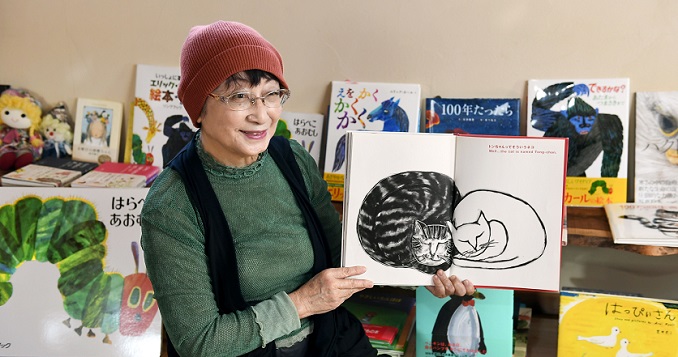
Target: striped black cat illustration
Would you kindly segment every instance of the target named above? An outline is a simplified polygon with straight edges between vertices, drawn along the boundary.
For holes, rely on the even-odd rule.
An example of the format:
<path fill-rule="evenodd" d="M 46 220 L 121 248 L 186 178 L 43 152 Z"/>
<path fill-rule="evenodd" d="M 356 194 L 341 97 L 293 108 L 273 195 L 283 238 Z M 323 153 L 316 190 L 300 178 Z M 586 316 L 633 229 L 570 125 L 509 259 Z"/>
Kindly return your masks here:
<path fill-rule="evenodd" d="M 452 178 L 438 172 L 406 171 L 389 176 L 376 183 L 365 197 L 358 214 L 357 231 L 360 243 L 367 254 L 376 261 L 388 266 L 410 268 L 426 273 L 433 273 L 439 269 L 446 270 L 453 264 L 462 267 L 492 269 L 507 269 L 524 265 L 539 258 L 545 251 L 547 239 L 544 225 L 536 211 L 525 201 L 506 193 L 490 190 L 476 190 L 462 196 Z"/>

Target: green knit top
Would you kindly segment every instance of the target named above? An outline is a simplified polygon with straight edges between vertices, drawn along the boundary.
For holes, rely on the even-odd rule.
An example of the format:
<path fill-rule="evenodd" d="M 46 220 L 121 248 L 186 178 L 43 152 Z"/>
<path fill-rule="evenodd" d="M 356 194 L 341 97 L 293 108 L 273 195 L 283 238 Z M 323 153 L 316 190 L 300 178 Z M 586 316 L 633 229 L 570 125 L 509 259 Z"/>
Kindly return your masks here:
<path fill-rule="evenodd" d="M 151 187 L 142 210 L 142 245 L 147 273 L 152 282 L 164 325 L 174 346 L 182 356 L 238 356 L 275 341 L 277 347 L 286 347 L 306 337 L 312 329 L 308 319 L 300 319 L 288 294 L 310 279 L 313 260 L 313 251 L 303 216 L 283 175 L 267 152 L 263 153 L 256 162 L 244 168 L 222 166 L 201 147 L 198 133 L 196 137 L 198 153 L 230 227 L 235 246 L 240 283 L 244 299 L 253 304 L 251 308 L 220 316 L 212 289 L 205 249 L 202 223 L 197 212 L 192 206 L 179 175 L 172 169 L 163 170 Z M 330 195 L 314 160 L 297 142 L 291 140 L 291 146 L 303 174 L 310 199 L 322 223 L 333 254 L 334 265 L 338 266 L 341 242 L 341 225 L 338 214 L 331 203 Z"/>

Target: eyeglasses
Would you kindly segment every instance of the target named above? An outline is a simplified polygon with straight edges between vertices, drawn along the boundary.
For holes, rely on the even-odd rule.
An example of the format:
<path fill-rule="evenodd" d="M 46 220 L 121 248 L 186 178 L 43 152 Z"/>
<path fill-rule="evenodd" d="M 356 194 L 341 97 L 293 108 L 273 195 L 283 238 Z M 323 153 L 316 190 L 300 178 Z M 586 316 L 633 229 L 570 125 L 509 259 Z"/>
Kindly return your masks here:
<path fill-rule="evenodd" d="M 260 99 L 265 106 L 269 108 L 279 108 L 284 104 L 291 94 L 289 90 L 285 89 L 279 89 L 270 92 L 261 97 L 253 96 L 247 92 L 239 92 L 226 96 L 219 96 L 212 93 L 207 94 L 212 98 L 216 99 L 225 104 L 231 109 L 236 111 L 240 111 L 249 109 L 255 105 L 256 101 Z"/>

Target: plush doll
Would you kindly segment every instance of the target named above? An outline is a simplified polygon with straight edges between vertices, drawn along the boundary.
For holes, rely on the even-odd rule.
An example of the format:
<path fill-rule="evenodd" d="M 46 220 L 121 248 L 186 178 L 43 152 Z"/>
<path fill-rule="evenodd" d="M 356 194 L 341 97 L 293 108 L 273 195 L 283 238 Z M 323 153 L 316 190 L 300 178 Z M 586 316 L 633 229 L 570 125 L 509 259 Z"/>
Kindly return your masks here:
<path fill-rule="evenodd" d="M 47 114 L 42 118 L 42 122 L 40 127 L 40 131 L 44 138 L 44 145 L 42 155 L 43 158 L 48 157 L 54 157 L 61 158 L 70 157 L 72 153 L 72 147 L 73 135 L 71 127 L 67 122 L 63 122 L 57 119 L 51 114 Z"/>
<path fill-rule="evenodd" d="M 4 91 L 0 95 L 0 170 L 13 170 L 27 165 L 40 158 L 42 152 L 43 142 L 39 130 L 42 111 L 40 102 L 24 90 L 10 88 Z"/>

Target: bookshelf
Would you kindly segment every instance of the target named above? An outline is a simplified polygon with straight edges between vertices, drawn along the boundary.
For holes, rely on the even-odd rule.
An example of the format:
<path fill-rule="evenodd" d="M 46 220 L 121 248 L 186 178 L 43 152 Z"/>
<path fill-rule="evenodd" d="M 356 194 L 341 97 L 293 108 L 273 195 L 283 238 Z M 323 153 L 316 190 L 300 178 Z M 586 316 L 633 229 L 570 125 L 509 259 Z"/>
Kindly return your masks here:
<path fill-rule="evenodd" d="M 631 252 L 647 256 L 655 256 L 678 255 L 678 248 L 668 247 L 621 244 L 614 243 L 604 208 L 600 207 L 567 207 L 568 239 L 567 246 L 577 246 L 597 248 L 605 248 Z M 535 308 L 529 333 L 528 342 L 528 356 L 553 356 L 557 355 L 558 330 L 558 316 L 540 309 L 544 302 L 551 303 L 557 302 L 559 297 L 558 293 L 550 293 L 526 291 L 516 291 L 516 297 L 529 306 Z M 343 211 L 341 202 L 332 202 L 341 216 Z M 404 357 L 414 357 L 415 353 L 408 348 Z M 414 339 L 407 347 L 415 346 Z"/>

